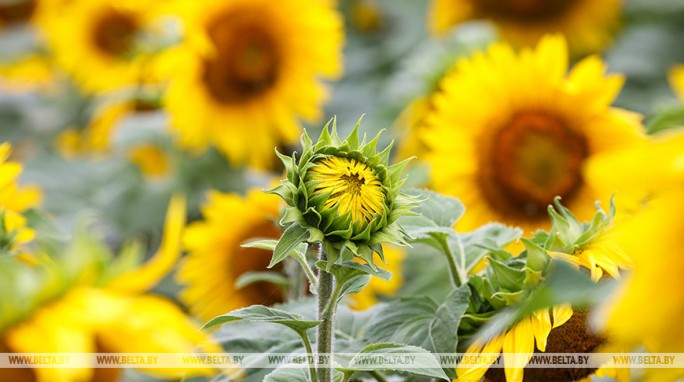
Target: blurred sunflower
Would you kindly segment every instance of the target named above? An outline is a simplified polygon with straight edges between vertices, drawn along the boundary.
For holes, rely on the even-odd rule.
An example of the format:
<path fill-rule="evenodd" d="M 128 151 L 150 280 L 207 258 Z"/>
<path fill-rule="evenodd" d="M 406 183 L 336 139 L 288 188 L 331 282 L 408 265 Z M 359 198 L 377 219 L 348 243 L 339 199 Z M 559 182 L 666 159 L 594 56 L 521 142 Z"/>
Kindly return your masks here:
<path fill-rule="evenodd" d="M 459 197 L 469 210 L 457 225 L 462 231 L 470 231 L 492 220 L 518 226 L 530 233 L 535 229 L 548 227 L 547 208 L 557 195 L 583 221 L 594 214 L 593 204 L 597 200 L 607 201 L 612 192 L 598 193 L 584 182 L 582 170 L 586 160 L 594 154 L 641 143 L 644 138 L 639 115 L 609 106 L 622 87 L 623 79 L 620 75 L 605 75 L 605 66 L 599 58 L 592 56 L 581 61 L 565 76 L 568 69 L 567 48 L 563 37 L 557 35 L 544 38 L 534 50 L 525 49 L 517 55 L 510 46 L 501 43 L 493 44 L 488 51 L 460 61 L 442 81 L 441 91 L 433 96 L 433 107 L 421 135 L 429 150 L 423 157 L 431 167 L 431 179 L 434 189 L 445 194 Z"/>
<path fill-rule="evenodd" d="M 34 14 L 37 6 L 38 0 L 18 0 L 14 1 L 6 1 L 0 2 L 0 32 L 4 29 L 15 25 L 29 22 Z"/>
<path fill-rule="evenodd" d="M 684 103 L 684 65 L 679 65 L 674 67 L 670 70 L 668 78 L 674 92 L 680 100 Z"/>
<path fill-rule="evenodd" d="M 0 254 L 9 253 L 14 253 L 20 245 L 24 244 L 30 241 L 34 238 L 35 234 L 31 229 L 26 226 L 26 218 L 21 214 L 26 210 L 36 206 L 39 202 L 41 198 L 41 191 L 35 187 L 19 187 L 17 179 L 23 169 L 20 163 L 8 161 L 11 151 L 11 147 L 9 143 L 5 142 L 0 144 Z"/>
<path fill-rule="evenodd" d="M 402 263 L 405 256 L 404 251 L 397 247 L 393 246 L 382 246 L 386 264 L 386 270 L 392 273 L 392 277 L 388 282 L 378 277 L 372 277 L 366 287 L 356 294 L 351 295 L 351 308 L 358 310 L 364 310 L 369 308 L 378 303 L 378 296 L 394 296 L 402 285 L 404 280 L 402 274 L 403 268 Z M 354 260 L 363 263 L 359 258 Z"/>
<path fill-rule="evenodd" d="M 109 0 L 46 0 L 40 9 L 36 21 L 58 66 L 74 78 L 86 93 L 97 93 L 111 91 L 144 83 L 155 83 L 161 80 L 161 67 L 160 56 L 150 47 L 145 45 L 149 37 L 162 34 L 162 29 L 157 23 L 160 19 L 160 2 L 121 1 Z"/>
<path fill-rule="evenodd" d="M 235 284 L 239 277 L 248 272 L 261 272 L 266 271 L 271 259 L 271 251 L 254 248 L 245 248 L 240 245 L 257 238 L 278 239 L 281 234 L 276 222 L 279 216 L 279 208 L 278 199 L 257 189 L 251 189 L 244 198 L 235 194 L 211 192 L 206 203 L 201 209 L 204 220 L 192 223 L 187 227 L 183 241 L 188 254 L 182 263 L 177 274 L 177 279 L 184 287 L 179 296 L 181 300 L 190 307 L 191 312 L 206 321 L 232 310 L 255 304 L 270 305 L 283 301 L 283 296 L 278 286 L 265 282 L 256 282 L 238 290 Z"/>
<path fill-rule="evenodd" d="M 518 47 L 535 45 L 543 35 L 550 33 L 561 33 L 567 36 L 572 54 L 577 55 L 600 52 L 611 41 L 619 23 L 622 0 L 606 0 L 602 1 L 582 0 L 433 0 L 429 17 L 429 26 L 434 33 L 443 34 L 455 25 L 469 20 L 480 19 L 492 21 L 498 28 L 504 39 Z"/>
<path fill-rule="evenodd" d="M 113 352 L 126 353 L 167 352 L 190 353 L 202 349 L 209 352 L 221 351 L 218 346 L 209 342 L 208 337 L 171 302 L 143 292 L 156 284 L 176 262 L 180 251 L 180 236 L 185 217 L 185 204 L 182 199 L 175 198 L 170 205 L 161 246 L 158 254 L 144 265 L 136 266 L 136 257 L 141 255 L 139 246 L 127 246 L 116 259 L 99 240 L 88 234 L 78 233 L 70 247 L 52 259 L 31 264 L 11 261 L 3 263 L 2 274 L 3 294 L 0 305 L 0 351 L 22 353 L 70 353 Z M 119 380 L 123 369 L 79 368 L 0 369 L 0 379 L 4 381 L 74 382 Z M 200 375 L 210 375 L 214 371 L 206 369 L 147 369 L 147 372 L 163 378 L 178 378 L 186 373 Z"/>
<path fill-rule="evenodd" d="M 630 346 L 643 345 L 651 352 L 684 352 L 684 331 L 681 326 L 684 315 L 684 280 L 681 276 L 684 272 L 684 253 L 681 246 L 681 234 L 684 230 L 680 217 L 684 210 L 684 134 L 680 128 L 657 136 L 655 141 L 647 147 L 610 153 L 595 158 L 589 163 L 589 181 L 600 180 L 603 185 L 607 183 L 623 191 L 649 195 L 648 201 L 643 210 L 616 228 L 616 241 L 633 258 L 634 268 L 612 300 L 603 309 L 607 332 L 615 340 Z M 656 369 L 648 371 L 654 375 L 653 380 L 674 380 L 682 376 L 681 369 Z M 639 312 L 639 320 L 634 320 L 634 312 Z"/>
<path fill-rule="evenodd" d="M 178 51 L 178 65 L 167 93 L 166 106 L 172 118 L 172 128 L 179 134 L 181 144 L 186 147 L 201 150 L 212 144 L 235 164 L 247 164 L 261 168 L 271 168 L 273 150 L 277 145 L 294 143 L 300 134 L 298 118 L 314 121 L 320 117 L 321 102 L 327 97 L 326 89 L 318 82 L 318 77 L 335 78 L 341 74 L 341 48 L 344 37 L 341 16 L 332 9 L 331 2 L 312 0 L 284 0 L 276 3 L 268 0 L 247 0 L 225 1 L 212 0 L 205 2 L 185 2 L 179 13 L 185 20 L 187 31 L 186 41 Z"/>

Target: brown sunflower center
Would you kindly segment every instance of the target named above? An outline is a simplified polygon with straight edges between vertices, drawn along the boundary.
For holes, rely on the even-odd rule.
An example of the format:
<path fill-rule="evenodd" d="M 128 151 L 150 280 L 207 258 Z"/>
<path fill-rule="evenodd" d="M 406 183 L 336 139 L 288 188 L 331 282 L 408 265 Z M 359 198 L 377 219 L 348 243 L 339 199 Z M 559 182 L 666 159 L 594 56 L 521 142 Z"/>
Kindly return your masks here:
<path fill-rule="evenodd" d="M 501 211 L 523 218 L 535 218 L 546 217 L 546 207 L 553 202 L 554 197 L 559 196 L 567 200 L 573 197 L 582 184 L 581 166 L 588 153 L 587 144 L 585 138 L 571 130 L 562 120 L 547 114 L 536 112 L 526 112 L 514 115 L 506 124 L 497 131 L 485 151 L 481 165 L 480 181 L 485 197 L 492 206 Z"/>
<path fill-rule="evenodd" d="M 36 2 L 33 0 L 28 0 L 24 1 L 11 1 L 7 3 L 3 2 L 0 2 L 0 24 L 9 24 L 7 25 L 18 24 L 27 21 L 34 13 L 36 6 Z"/>
<path fill-rule="evenodd" d="M 483 15 L 508 19 L 527 21 L 536 21 L 552 19 L 557 17 L 563 14 L 577 2 L 577 0 L 475 0 L 475 8 Z"/>
<path fill-rule="evenodd" d="M 265 250 L 254 248 L 241 248 L 233 258 L 230 264 L 231 270 L 234 279 L 248 272 L 261 272 L 270 271 L 267 268 L 270 262 L 272 253 Z M 254 304 L 260 304 L 268 306 L 284 301 L 283 296 L 280 290 L 276 285 L 266 282 L 258 282 L 247 285 L 238 292 L 245 296 Z M 263 222 L 255 225 L 245 234 L 241 241 L 242 242 L 252 241 L 256 238 L 271 238 L 276 239 L 280 237 L 280 232 L 277 230 L 272 222 L 264 220 Z M 281 267 L 276 266 L 272 270 L 277 271 L 281 270 Z"/>
<path fill-rule="evenodd" d="M 93 41 L 96 47 L 106 54 L 111 56 L 118 57 L 122 56 L 131 50 L 135 36 L 139 28 L 137 21 L 131 16 L 115 10 L 110 10 L 102 15 L 96 24 L 93 36 Z"/>
<path fill-rule="evenodd" d="M 268 25 L 260 15 L 241 12 L 231 12 L 216 18 L 208 27 L 208 34 L 215 48 L 215 55 L 204 62 L 204 72 L 203 79 L 212 97 L 221 103 L 237 103 L 246 101 L 266 91 L 276 83 L 278 77 L 281 58 L 275 38 L 268 29 Z"/>

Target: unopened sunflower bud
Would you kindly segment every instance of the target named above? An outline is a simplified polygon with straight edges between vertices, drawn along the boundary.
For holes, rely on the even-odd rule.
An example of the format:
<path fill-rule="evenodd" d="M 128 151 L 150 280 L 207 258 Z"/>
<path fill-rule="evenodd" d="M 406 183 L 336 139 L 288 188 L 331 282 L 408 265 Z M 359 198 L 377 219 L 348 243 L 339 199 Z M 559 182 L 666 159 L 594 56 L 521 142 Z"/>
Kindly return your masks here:
<path fill-rule="evenodd" d="M 381 152 L 375 152 L 379 135 L 369 142 L 359 142 L 358 123 L 347 139 L 341 141 L 337 134 L 334 118 L 331 133 L 326 125 L 319 141 L 314 144 L 306 133 L 302 137 L 303 153 L 299 156 L 286 157 L 278 154 L 285 165 L 287 176 L 279 186 L 269 192 L 280 195 L 288 205 L 280 224 L 287 227 L 281 242 L 288 243 L 280 245 L 281 250 L 300 242 L 322 242 L 331 266 L 341 255 L 344 260 L 349 260 L 353 257 L 360 257 L 373 266 L 373 252 L 378 253 L 382 257 L 381 243 L 406 244 L 404 240 L 406 234 L 396 220 L 401 216 L 408 214 L 417 203 L 417 199 L 399 192 L 405 180 L 400 176 L 408 160 L 389 166 L 388 162 L 391 145 Z M 275 257 L 279 256 L 277 247 Z"/>

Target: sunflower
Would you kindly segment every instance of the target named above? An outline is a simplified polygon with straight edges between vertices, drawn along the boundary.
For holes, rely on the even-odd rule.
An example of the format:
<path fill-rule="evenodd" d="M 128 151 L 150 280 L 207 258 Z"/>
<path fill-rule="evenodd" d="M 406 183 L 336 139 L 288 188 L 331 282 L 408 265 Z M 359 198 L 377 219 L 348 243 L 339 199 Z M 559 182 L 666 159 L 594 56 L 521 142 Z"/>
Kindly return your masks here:
<path fill-rule="evenodd" d="M 29 22 L 34 14 L 37 6 L 38 0 L 20 0 L 16 1 L 0 2 L 0 33 L 3 29 Z"/>
<path fill-rule="evenodd" d="M 252 188 L 245 197 L 234 194 L 211 192 L 206 203 L 202 209 L 203 220 L 189 224 L 183 240 L 188 254 L 182 263 L 177 275 L 178 282 L 185 286 L 178 297 L 190 307 L 191 312 L 206 321 L 232 310 L 256 304 L 270 305 L 284 300 L 282 294 L 277 286 L 264 282 L 253 283 L 241 289 L 237 289 L 235 284 L 239 277 L 247 272 L 266 271 L 271 259 L 271 252 L 261 249 L 240 247 L 246 242 L 256 238 L 277 239 L 282 235 L 275 222 L 279 216 L 278 199 Z"/>
<path fill-rule="evenodd" d="M 510 46 L 500 43 L 493 44 L 488 51 L 460 61 L 442 81 L 441 91 L 433 96 L 433 109 L 426 119 L 426 126 L 421 133 L 429 151 L 423 156 L 431 167 L 431 183 L 438 192 L 459 197 L 469 209 L 457 226 L 464 231 L 472 230 L 490 221 L 498 221 L 523 228 L 528 233 L 536 229 L 548 227 L 547 208 L 557 195 L 583 221 L 594 215 L 593 205 L 596 200 L 607 201 L 612 192 L 598 193 L 585 183 L 582 170 L 586 160 L 594 154 L 641 143 L 644 138 L 639 115 L 609 107 L 622 86 L 623 78 L 617 75 L 604 75 L 605 67 L 600 59 L 592 56 L 581 61 L 567 74 L 567 48 L 563 36 L 546 36 L 534 50 L 525 49 L 517 55 Z"/>
<path fill-rule="evenodd" d="M 668 78 L 672 88 L 680 100 L 684 103 L 684 65 L 680 65 L 673 67 L 670 71 Z"/>
<path fill-rule="evenodd" d="M 619 24 L 620 12 L 622 0 L 606 0 L 602 1 L 584 0 L 558 0 L 554 1 L 542 0 L 433 0 L 429 17 L 429 26 L 434 33 L 443 34 L 455 25 L 473 19 L 489 20 L 497 26 L 503 38 L 518 47 L 535 45 L 543 35 L 549 33 L 562 33 L 568 38 L 572 54 L 577 55 L 599 52 L 612 41 L 613 35 Z"/>
<path fill-rule="evenodd" d="M 367 285 L 359 293 L 351 295 L 351 307 L 356 310 L 364 310 L 369 308 L 378 303 L 378 296 L 391 296 L 395 295 L 403 283 L 403 279 L 402 272 L 403 268 L 402 263 L 405 256 L 404 251 L 397 247 L 393 246 L 384 246 L 383 251 L 387 270 L 392 273 L 391 279 L 386 281 L 378 277 L 372 277 Z M 356 261 L 361 262 L 357 258 Z"/>
<path fill-rule="evenodd" d="M 633 271 L 624 280 L 619 291 L 603 309 L 607 333 L 615 340 L 630 346 L 641 344 L 653 352 L 684 352 L 684 333 L 680 324 L 684 318 L 684 302 L 682 298 L 684 265 L 681 238 L 684 226 L 679 218 L 684 211 L 684 148 L 684 132 L 680 129 L 657 135 L 653 142 L 644 148 L 624 150 L 595 157 L 589 165 L 589 181 L 596 181 L 618 188 L 624 193 L 635 193 L 648 196 L 644 209 L 616 228 L 616 241 L 634 259 Z M 681 377 L 681 370 L 658 369 L 649 371 L 657 375 L 653 380 L 675 380 L 677 376 Z M 635 312 L 639 312 L 639 320 L 634 319 Z"/>
<path fill-rule="evenodd" d="M 510 329 L 486 342 L 479 339 L 475 340 L 464 353 L 471 355 L 484 354 L 497 354 L 503 352 L 505 371 L 505 377 L 507 382 L 522 381 L 524 369 L 535 350 L 543 352 L 547 351 L 547 344 L 552 329 L 558 328 L 567 323 L 573 316 L 573 310 L 568 304 L 548 309 L 539 310 L 515 324 Z M 456 369 L 459 381 L 480 381 L 495 359 L 491 359 L 489 364 L 483 363 L 474 367 L 459 364 Z"/>
<path fill-rule="evenodd" d="M 163 33 L 157 23 L 160 19 L 160 2 L 119 1 L 111 0 L 49 0 L 40 9 L 36 21 L 58 66 L 74 78 L 74 79 L 86 93 L 100 93 L 138 85 L 142 83 L 155 83 L 161 81 L 161 56 L 153 52 L 156 48 L 146 46 L 145 40 Z"/>
<path fill-rule="evenodd" d="M 159 252 L 145 264 L 130 266 L 131 254 L 140 247 L 128 247 L 126 255 L 119 257 L 128 259 L 118 263 L 98 239 L 81 233 L 76 235 L 75 242 L 63 252 L 48 261 L 29 264 L 10 262 L 3 264 L 3 280 L 10 282 L 9 294 L 3 289 L 0 314 L 0 351 L 12 353 L 90 353 L 99 352 L 148 353 L 163 352 L 190 353 L 200 349 L 210 352 L 219 352 L 220 348 L 210 342 L 205 334 L 171 301 L 143 292 L 156 284 L 175 264 L 180 252 L 180 239 L 185 217 L 185 204 L 181 198 L 174 198 L 169 208 Z M 49 382 L 114 381 L 118 380 L 122 369 L 70 368 L 0 369 L 0 380 Z M 201 375 L 212 374 L 213 370 L 203 369 L 189 370 L 160 368 L 147 371 L 163 378 L 178 378 L 186 372 Z M 11 285 L 13 281 L 22 283 L 23 289 Z"/>
<path fill-rule="evenodd" d="M 5 142 L 0 145 L 0 254 L 7 253 L 14 253 L 21 245 L 30 241 L 34 238 L 35 234 L 27 225 L 26 218 L 21 214 L 26 210 L 36 206 L 39 202 L 41 198 L 41 193 L 39 189 L 35 187 L 22 187 L 18 185 L 17 179 L 22 171 L 22 165 L 15 162 L 8 161 L 11 151 L 11 147 L 9 143 Z"/>
<path fill-rule="evenodd" d="M 187 6 L 179 11 L 187 27 L 186 41 L 178 50 L 178 65 L 167 92 L 166 105 L 172 120 L 172 128 L 180 137 L 181 144 L 186 147 L 201 150 L 212 144 L 234 163 L 266 168 L 271 166 L 271 156 L 275 145 L 294 143 L 300 133 L 299 118 L 315 122 L 320 116 L 320 104 L 327 97 L 325 88 L 317 81 L 318 77 L 334 78 L 340 75 L 341 49 L 343 34 L 341 17 L 333 9 L 328 1 L 306 0 L 287 0 L 276 2 L 265 0 L 247 0 L 225 1 L 212 0 L 205 2 L 186 2 Z"/>

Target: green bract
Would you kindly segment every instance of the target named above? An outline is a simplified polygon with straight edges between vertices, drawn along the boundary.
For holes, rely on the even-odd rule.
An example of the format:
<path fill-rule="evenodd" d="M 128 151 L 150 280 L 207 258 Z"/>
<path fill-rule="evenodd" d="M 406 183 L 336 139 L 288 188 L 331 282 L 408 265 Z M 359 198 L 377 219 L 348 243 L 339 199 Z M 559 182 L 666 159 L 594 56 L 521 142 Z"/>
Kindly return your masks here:
<path fill-rule="evenodd" d="M 280 222 L 286 229 L 274 252 L 274 258 L 280 258 L 301 242 L 321 242 L 328 257 L 328 269 L 339 258 L 350 260 L 355 256 L 363 259 L 373 267 L 373 252 L 378 253 L 383 259 L 381 243 L 390 243 L 405 245 L 405 232 L 396 221 L 400 216 L 411 214 L 410 210 L 416 206 L 417 199 L 399 192 L 405 180 L 400 177 L 408 160 L 389 166 L 388 161 L 391 149 L 391 144 L 381 152 L 375 152 L 380 133 L 371 142 L 359 142 L 358 123 L 348 137 L 343 141 L 338 137 L 335 118 L 325 126 L 318 141 L 314 144 L 305 131 L 301 138 L 303 152 L 298 159 L 296 153 L 289 157 L 276 152 L 286 167 L 286 176 L 277 187 L 269 191 L 282 197 L 288 206 Z M 328 128 L 332 122 L 332 133 Z"/>

